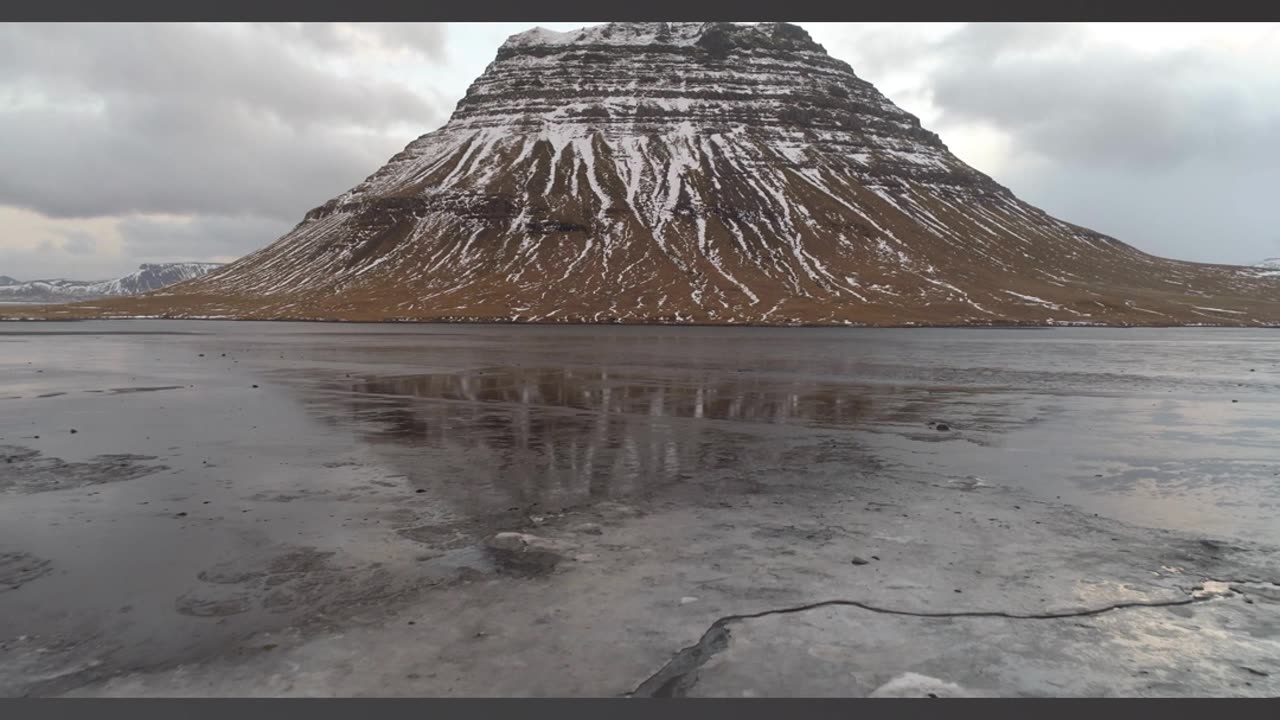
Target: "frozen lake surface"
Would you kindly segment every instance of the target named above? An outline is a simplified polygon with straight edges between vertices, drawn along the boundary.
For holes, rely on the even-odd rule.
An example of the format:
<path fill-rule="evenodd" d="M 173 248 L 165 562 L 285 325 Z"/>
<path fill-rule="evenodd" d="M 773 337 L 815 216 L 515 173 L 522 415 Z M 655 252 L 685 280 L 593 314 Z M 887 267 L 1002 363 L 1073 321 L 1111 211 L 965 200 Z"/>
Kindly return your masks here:
<path fill-rule="evenodd" d="M 201 666 L 191 693 L 324 694 L 331 679 L 267 685 L 253 665 L 314 644 L 359 622 L 384 628 L 394 613 L 435 611 L 484 584 L 514 603 L 526 592 L 570 592 L 574 582 L 623 587 L 626 548 L 643 547 L 663 569 L 633 582 L 670 590 L 681 612 L 707 612 L 708 595 L 770 603 L 773 596 L 726 586 L 725 567 L 785 562 L 786 590 L 801 601 L 817 589 L 838 590 L 819 556 L 866 543 L 923 543 L 901 561 L 915 565 L 876 579 L 876 593 L 893 592 L 891 575 L 1008 574 L 1007 583 L 965 589 L 975 601 L 1024 603 L 1030 613 L 1069 557 L 1171 582 L 1195 581 L 1195 556 L 1181 566 L 1156 556 L 1183 541 L 1264 557 L 1280 540 L 1280 331 L 1233 329 L 868 329 L 364 325 L 158 321 L 0 323 L 0 694 L 184 692 L 169 673 Z M 724 612 L 669 625 L 652 607 L 635 607 L 629 617 L 655 617 L 650 654 L 579 676 L 577 685 L 494 686 L 481 683 L 490 651 L 443 641 L 420 652 L 452 653 L 460 681 L 408 671 L 347 690 L 391 694 L 466 694 L 469 685 L 495 694 L 614 694 L 635 686 Z M 947 673 L 945 663 L 927 674 L 835 679 L 809 669 L 772 689 L 749 688 L 717 664 L 664 686 L 674 694 L 853 694 L 979 682 Z M 759 619 L 715 662 L 767 662 L 779 637 L 828 637 L 832 628 L 773 629 Z M 976 541 L 969 526 L 956 526 L 953 553 L 990 544 L 991 559 L 920 554 L 949 544 L 941 518 L 1005 514 L 1008 535 Z M 506 563 L 484 540 L 503 530 L 553 536 L 543 562 Z M 1068 557 L 1044 545 L 1043 577 L 1011 568 L 1006 553 L 1036 554 L 1051 525 L 1084 545 Z M 987 694 L 1090 694 L 1106 686 L 1034 680 L 1022 673 Z M 1232 679 L 1197 670 L 1202 694 L 1247 693 L 1275 684 L 1275 672 Z M 528 618 L 590 641 L 580 613 L 573 619 Z M 583 651 L 527 643 L 504 651 L 559 658 Z M 1200 576 L 1201 580 L 1269 583 L 1279 579 L 1241 559 L 1249 578 Z M 688 551 L 758 523 L 733 549 Z M 666 526 L 660 540 L 626 543 L 647 522 Z M 1142 581 L 1119 579 L 1106 598 L 1123 600 Z M 891 514 L 911 530 L 867 530 Z M 1128 687 L 1128 694 L 1175 692 L 1159 683 Z M 1067 606 L 1092 598 L 1076 583 Z M 1259 637 L 1275 649 L 1270 614 Z M 918 674 L 922 663 L 903 658 L 900 671 Z M 934 589 L 960 599 L 961 582 Z M 815 512 L 841 514 L 814 526 Z"/>

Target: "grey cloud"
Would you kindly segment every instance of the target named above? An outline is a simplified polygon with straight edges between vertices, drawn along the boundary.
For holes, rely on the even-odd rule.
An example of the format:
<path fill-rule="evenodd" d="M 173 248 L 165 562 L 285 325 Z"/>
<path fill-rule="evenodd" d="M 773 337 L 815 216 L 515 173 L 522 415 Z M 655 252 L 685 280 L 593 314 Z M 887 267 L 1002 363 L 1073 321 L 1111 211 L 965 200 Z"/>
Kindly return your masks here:
<path fill-rule="evenodd" d="M 910 43 L 860 39 L 852 51 L 873 75 L 906 66 L 925 70 L 933 104 L 941 110 L 941 124 L 989 123 L 1009 133 L 1019 150 L 1074 165 L 1156 170 L 1173 168 L 1192 161 L 1206 161 L 1222 165 L 1269 164 L 1280 152 L 1280 85 L 1272 75 L 1258 75 L 1259 81 L 1247 85 L 1236 80 L 1251 70 L 1224 54 L 1198 49 L 1145 53 L 1134 49 L 1092 42 L 1082 26 L 1059 24 L 982 23 L 968 25 L 940 39 Z"/>
<path fill-rule="evenodd" d="M 446 60 L 445 26 L 441 23 L 362 23 L 355 25 L 344 23 L 262 23 L 261 27 L 289 38 L 301 39 L 324 52 L 339 52 L 353 50 L 361 39 L 369 39 L 385 50 L 412 52 L 435 62 L 442 62 Z"/>
<path fill-rule="evenodd" d="M 439 62 L 445 60 L 445 27 L 437 23 L 372 23 L 372 27 L 380 37 L 383 45 L 391 49 L 406 50 L 419 53 L 428 58 Z"/>
<path fill-rule="evenodd" d="M 97 240 L 91 235 L 87 233 L 77 231 L 66 233 L 61 248 L 69 254 L 82 256 L 95 254 L 97 247 Z"/>
<path fill-rule="evenodd" d="M 205 112 L 202 108 L 161 102 L 136 103 L 102 113 L 45 109 L 0 113 L 0 136 L 16 140 L 0 151 L 0 162 L 7 170 L 0 175 L 0 203 L 29 208 L 55 218 L 110 216 L 132 213 L 253 213 L 295 220 L 308 209 L 354 185 L 403 145 L 403 140 L 322 127 L 297 130 L 259 119 L 243 109 L 227 108 Z"/>
<path fill-rule="evenodd" d="M 920 92 L 940 112 L 934 128 L 946 140 L 951 130 L 978 125 L 993 126 L 1010 139 L 1010 163 L 996 178 L 1026 199 L 1067 220 L 1098 229 L 1153 253 L 1209 262 L 1247 263 L 1280 251 L 1280 234 L 1266 210 L 1273 202 L 1269 196 L 1280 181 L 1280 77 L 1267 71 L 1261 46 L 1236 54 L 1202 48 L 1150 52 L 1100 41 L 1081 25 L 969 24 L 936 40 L 908 33 L 855 33 L 834 49 L 870 81 L 895 73 L 914 72 L 923 76 Z"/>
<path fill-rule="evenodd" d="M 1274 188 L 1280 187 L 1280 168 L 1258 168 L 1232 177 L 1229 182 L 1206 181 L 1202 169 L 1194 163 L 1183 167 L 1137 178 L 1130 170 L 1113 168 L 1029 169 L 1014 166 L 1003 180 L 1027 201 L 1071 222 L 1103 231 L 1148 252 L 1199 262 L 1247 264 L 1280 255 L 1280 230 L 1274 220 Z"/>
<path fill-rule="evenodd" d="M 989 61 L 1011 52 L 1032 52 L 1042 50 L 1048 46 L 1065 47 L 1079 49 L 1085 45 L 1087 34 L 1082 26 L 1062 23 L 969 23 L 958 31 L 943 38 L 936 43 L 936 48 L 951 58 L 964 58 Z"/>
<path fill-rule="evenodd" d="M 325 56 L 317 43 L 274 27 L 141 24 L 81 25 L 0 24 L 0 92 L 18 100 L 0 108 L 0 166 L 0 203 L 28 208 L 55 217 L 107 216 L 138 212 L 252 214 L 291 219 L 360 181 L 414 137 L 403 128 L 433 129 L 448 113 L 431 93 L 393 83 L 347 78 L 330 66 L 342 53 Z M 438 28 L 403 37 L 375 29 L 368 32 L 387 34 L 386 46 L 398 47 L 417 37 L 420 50 L 441 44 Z"/>
<path fill-rule="evenodd" d="M 78 254 L 68 251 L 64 243 L 46 239 L 29 248 L 18 248 L 0 247 L 0 274 L 10 276 L 22 281 L 62 278 L 80 280 L 102 280 L 126 274 L 136 268 L 138 263 L 128 260 L 117 262 L 104 262 L 102 257 L 96 254 Z"/>
<path fill-rule="evenodd" d="M 1259 157 L 1245 150 L 1263 142 L 1280 148 L 1280 136 L 1274 133 L 1280 109 L 1265 107 L 1203 81 L 1203 74 L 1216 72 L 1215 61 L 1189 53 L 1139 60 L 1118 52 L 1098 52 L 1085 63 L 1028 59 L 979 68 L 953 63 L 934 76 L 934 101 L 943 108 L 945 121 L 986 120 L 1012 132 L 1024 148 L 1052 157 L 1079 162 L 1147 168 L 1171 167 L 1206 155 L 1233 163 Z"/>
<path fill-rule="evenodd" d="M 49 94 L 84 93 L 127 101 L 150 97 L 200 105 L 211 110 L 225 103 L 250 108 L 295 126 L 343 121 L 378 128 L 405 121 L 420 123 L 431 121 L 438 112 L 408 87 L 364 78 L 351 81 L 305 53 L 302 45 L 279 42 L 281 35 L 258 26 L 228 27 L 191 24 L 12 24 L 0 25 L 0 81 L 28 83 Z"/>
<path fill-rule="evenodd" d="M 267 245 L 288 231 L 294 222 L 249 215 L 245 216 L 198 216 L 177 220 L 132 216 L 120 219 L 116 226 L 122 243 L 119 253 L 101 254 L 98 239 L 91 234 L 77 230 L 64 231 L 52 238 L 46 238 L 27 249 L 0 247 L 0 269 L 3 273 L 23 280 L 44 279 L 59 277 L 78 280 L 102 280 L 127 274 L 147 262 L 216 261 L 243 255 Z"/>
<path fill-rule="evenodd" d="M 231 256 L 237 257 L 266 246 L 289 230 L 295 223 L 258 216 L 197 216 L 185 222 L 174 222 L 142 217 L 132 217 L 122 220 L 118 226 L 126 252 L 145 261 L 203 260 Z"/>

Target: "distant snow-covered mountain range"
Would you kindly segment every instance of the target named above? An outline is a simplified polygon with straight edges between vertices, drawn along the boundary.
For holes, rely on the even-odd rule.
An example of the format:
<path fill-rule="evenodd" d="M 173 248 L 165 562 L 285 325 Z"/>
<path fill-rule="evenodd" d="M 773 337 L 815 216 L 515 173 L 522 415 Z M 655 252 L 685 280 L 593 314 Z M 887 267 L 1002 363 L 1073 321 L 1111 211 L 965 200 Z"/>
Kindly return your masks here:
<path fill-rule="evenodd" d="M 0 303 L 45 303 L 68 302 L 102 297 L 134 295 L 152 291 L 180 282 L 202 276 L 219 267 L 221 263 L 182 262 L 180 263 L 142 264 L 137 271 L 118 278 L 98 281 L 86 281 L 55 279 L 20 281 L 8 276 L 0 275 Z"/>

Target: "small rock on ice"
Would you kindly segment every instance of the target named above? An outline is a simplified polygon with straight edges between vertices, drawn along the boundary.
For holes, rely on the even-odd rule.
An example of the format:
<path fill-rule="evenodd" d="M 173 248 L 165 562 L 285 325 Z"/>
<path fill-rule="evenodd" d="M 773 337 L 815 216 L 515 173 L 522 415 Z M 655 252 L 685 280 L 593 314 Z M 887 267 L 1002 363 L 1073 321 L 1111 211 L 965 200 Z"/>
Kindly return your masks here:
<path fill-rule="evenodd" d="M 1231 588 L 1229 583 L 1216 581 L 1206 581 L 1197 588 L 1193 590 L 1192 594 L 1193 598 L 1199 599 L 1217 597 L 1224 597 L 1232 595 L 1234 591 Z"/>
<path fill-rule="evenodd" d="M 565 553 L 573 548 L 566 543 L 552 540 L 529 534 L 513 532 L 500 532 L 491 537 L 487 544 L 491 549 L 513 552 L 546 552 Z"/>
<path fill-rule="evenodd" d="M 979 477 L 970 475 L 962 479 L 952 479 L 947 481 L 946 486 L 962 490 L 972 490 L 981 487 L 987 487 L 991 486 Z"/>
<path fill-rule="evenodd" d="M 935 678 L 911 672 L 907 672 L 894 678 L 870 693 L 870 697 L 876 698 L 929 697 L 973 697 L 971 693 L 958 685 Z"/>
<path fill-rule="evenodd" d="M 540 575 L 550 572 L 562 561 L 570 557 L 573 546 L 563 542 L 523 533 L 509 532 L 500 532 L 490 538 L 486 544 L 501 569 L 523 575 Z"/>

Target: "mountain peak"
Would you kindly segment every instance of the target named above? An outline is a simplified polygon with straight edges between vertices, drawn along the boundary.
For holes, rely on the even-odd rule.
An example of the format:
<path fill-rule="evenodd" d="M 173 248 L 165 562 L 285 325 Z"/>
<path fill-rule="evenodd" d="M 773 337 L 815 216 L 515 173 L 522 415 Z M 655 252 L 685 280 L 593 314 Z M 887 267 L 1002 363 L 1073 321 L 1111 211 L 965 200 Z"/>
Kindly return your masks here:
<path fill-rule="evenodd" d="M 445 126 L 416 139 L 353 189 L 313 209 L 283 238 L 221 270 L 142 299 L 94 304 L 99 312 L 275 318 L 584 322 L 679 322 L 724 324 L 1259 323 L 1280 321 L 1276 281 L 1255 270 L 1177 262 L 1147 255 L 1111 237 L 1050 217 L 953 155 L 937 136 L 795 26 L 782 23 L 609 23 L 563 33 L 537 28 L 510 37 L 470 87 Z"/>
<path fill-rule="evenodd" d="M 518 50 L 532 48 L 658 46 L 700 48 L 709 52 L 724 52 L 734 48 L 765 48 L 825 52 L 824 48 L 813 40 L 803 28 L 787 23 L 776 22 L 746 25 L 726 22 L 614 22 L 562 32 L 538 27 L 510 36 L 499 49 L 499 58 Z"/>

